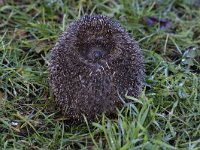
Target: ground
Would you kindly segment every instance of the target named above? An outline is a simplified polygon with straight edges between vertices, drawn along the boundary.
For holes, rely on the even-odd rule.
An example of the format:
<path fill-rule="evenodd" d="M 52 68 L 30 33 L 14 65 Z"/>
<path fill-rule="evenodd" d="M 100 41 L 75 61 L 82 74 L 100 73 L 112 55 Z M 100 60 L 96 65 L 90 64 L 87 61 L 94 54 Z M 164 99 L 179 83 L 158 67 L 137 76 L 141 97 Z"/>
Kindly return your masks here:
<path fill-rule="evenodd" d="M 120 150 L 132 149 L 200 149 L 200 67 L 200 2 L 197 0 L 137 0 L 133 1 L 129 0 L 57 0 L 34 0 L 36 1 L 26 0 L 22 1 L 16 0 L 0 0 L 0 145 L 1 149 L 122 149 Z M 64 117 L 59 113 L 52 96 L 47 80 L 48 73 L 47 68 L 50 51 L 62 31 L 65 30 L 66 25 L 86 14 L 100 14 L 109 16 L 121 23 L 122 25 L 139 44 L 142 50 L 144 56 L 146 72 L 145 83 L 145 87 L 139 99 L 128 96 L 134 102 L 126 104 L 123 109 L 119 110 L 116 118 L 108 118 L 104 115 L 96 122 L 91 123 L 87 122 L 78 125 L 74 125 L 66 122 Z"/>

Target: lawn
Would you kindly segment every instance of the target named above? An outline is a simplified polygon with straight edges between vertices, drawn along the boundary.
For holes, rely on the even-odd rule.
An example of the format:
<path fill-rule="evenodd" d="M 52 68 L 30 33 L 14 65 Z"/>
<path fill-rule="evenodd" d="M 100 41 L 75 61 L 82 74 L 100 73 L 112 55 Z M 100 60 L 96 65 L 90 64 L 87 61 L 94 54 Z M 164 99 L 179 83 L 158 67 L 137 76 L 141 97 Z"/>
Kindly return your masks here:
<path fill-rule="evenodd" d="M 200 40 L 200 2 L 197 0 L 79 0 L 34 0 L 36 1 L 26 0 L 22 1 L 16 0 L 0 0 L 0 149 L 7 149 L 114 149 L 118 149 L 122 150 L 131 149 L 196 149 L 200 149 Z M 53 100 L 53 96 L 47 81 L 48 73 L 47 69 L 50 52 L 58 37 L 65 29 L 67 25 L 85 14 L 91 15 L 100 14 L 108 16 L 118 21 L 140 45 L 144 57 L 146 73 L 144 90 L 138 100 L 132 97 L 126 97 L 133 101 L 125 105 L 122 109 L 118 110 L 118 116 L 111 119 L 104 115 L 96 122 L 85 122 L 81 124 L 71 124 L 65 120 L 65 117 L 61 115 Z"/>

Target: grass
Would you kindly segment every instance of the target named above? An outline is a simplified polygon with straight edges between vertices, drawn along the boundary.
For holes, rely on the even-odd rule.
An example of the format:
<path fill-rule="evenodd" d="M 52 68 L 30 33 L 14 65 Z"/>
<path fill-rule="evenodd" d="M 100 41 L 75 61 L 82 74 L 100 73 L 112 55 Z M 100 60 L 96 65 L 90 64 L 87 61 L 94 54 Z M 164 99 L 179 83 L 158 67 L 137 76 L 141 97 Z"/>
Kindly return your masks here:
<path fill-rule="evenodd" d="M 118 149 L 122 150 L 133 149 L 200 149 L 200 64 L 200 3 L 196 0 L 168 0 L 164 1 L 156 0 L 135 0 L 137 1 L 125 0 L 112 1 L 108 0 L 82 0 L 78 1 L 70 0 L 65 1 L 61 0 L 55 1 L 54 0 L 34 1 L 26 0 L 22 2 L 14 0 L 0 0 L 0 145 L 1 149 Z M 138 41 L 144 55 L 146 71 L 146 85 L 139 101 L 136 100 L 132 97 L 126 97 L 132 99 L 135 103 L 129 103 L 120 110 L 116 119 L 110 119 L 103 115 L 99 122 L 94 122 L 91 124 L 87 122 L 79 125 L 71 125 L 64 121 L 61 115 L 58 113 L 49 90 L 47 79 L 48 74 L 47 67 L 50 49 L 52 48 L 61 32 L 65 29 L 66 25 L 84 14 L 101 14 L 109 16 L 119 21 L 128 31 Z M 155 16 L 159 21 L 166 17 L 171 24 L 170 28 L 161 29 L 162 24 L 151 25 L 146 21 L 150 16 Z"/>

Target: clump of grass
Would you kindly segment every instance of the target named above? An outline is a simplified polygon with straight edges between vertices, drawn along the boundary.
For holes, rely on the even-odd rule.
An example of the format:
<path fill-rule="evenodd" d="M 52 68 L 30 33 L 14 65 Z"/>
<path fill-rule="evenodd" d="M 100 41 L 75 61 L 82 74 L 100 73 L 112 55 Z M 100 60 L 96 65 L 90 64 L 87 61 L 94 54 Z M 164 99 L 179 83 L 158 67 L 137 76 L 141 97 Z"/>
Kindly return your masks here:
<path fill-rule="evenodd" d="M 133 149 L 200 149 L 200 90 L 199 81 L 200 77 L 199 73 L 200 47 L 200 16 L 198 1 L 153 1 L 149 0 L 127 1 L 122 0 L 116 1 L 93 0 L 85 1 L 75 1 L 71 0 L 65 1 L 37 1 L 33 2 L 29 1 L 17 2 L 13 0 L 0 1 L 0 110 L 0 147 L 3 149 L 25 149 L 29 148 L 36 149 Z M 59 34 L 64 30 L 66 25 L 80 16 L 85 14 L 103 14 L 114 18 L 120 22 L 135 38 L 139 43 L 143 51 L 146 69 L 146 86 L 140 99 L 138 100 L 130 96 L 126 97 L 134 102 L 132 103 L 127 103 L 125 107 L 118 111 L 118 116 L 114 119 L 109 119 L 104 114 L 98 122 L 90 123 L 86 122 L 79 125 L 72 125 L 65 121 L 58 112 L 52 100 L 47 81 L 47 68 L 49 51 L 53 46 Z M 161 30 L 159 22 L 153 26 L 146 23 L 145 19 L 152 16 L 158 19 L 166 18 L 172 23 L 171 27 Z"/>

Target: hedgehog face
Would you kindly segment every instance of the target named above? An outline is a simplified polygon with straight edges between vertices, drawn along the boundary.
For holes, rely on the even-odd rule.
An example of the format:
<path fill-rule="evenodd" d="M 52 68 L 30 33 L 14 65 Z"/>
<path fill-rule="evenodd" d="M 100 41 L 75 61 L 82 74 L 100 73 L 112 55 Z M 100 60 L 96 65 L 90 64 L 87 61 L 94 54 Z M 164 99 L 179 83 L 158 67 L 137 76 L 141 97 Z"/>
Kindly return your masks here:
<path fill-rule="evenodd" d="M 95 63 L 106 62 L 111 59 L 115 56 L 119 54 L 120 55 L 119 49 L 116 46 L 116 41 L 115 39 L 117 35 L 120 38 L 122 38 L 119 35 L 121 31 L 119 31 L 119 29 L 114 30 L 112 25 L 108 23 L 104 23 L 106 18 L 93 19 L 85 17 L 84 21 L 82 22 L 88 22 L 86 23 L 81 24 L 80 25 L 78 21 L 76 25 L 80 27 L 75 29 L 76 45 L 78 52 L 79 56 L 82 57 L 83 62 Z"/>
<path fill-rule="evenodd" d="M 88 58 L 91 60 L 98 60 L 103 58 L 103 56 L 104 58 L 107 52 L 102 48 L 91 48 L 91 49 L 88 54 Z"/>
<path fill-rule="evenodd" d="M 80 47 L 79 54 L 81 57 L 80 61 L 82 62 L 87 66 L 92 69 L 92 70 L 96 72 L 97 71 L 103 70 L 101 69 L 106 67 L 105 66 L 109 58 L 110 52 L 110 50 L 105 48 L 106 47 L 100 46 L 91 47 L 89 46 L 84 47 L 84 45 L 81 49 Z"/>
<path fill-rule="evenodd" d="M 80 54 L 82 57 L 90 62 L 94 62 L 93 63 L 106 58 L 108 56 L 109 52 L 109 50 L 105 50 L 105 48 L 103 47 L 91 47 L 87 46 L 79 49 L 80 53 Z"/>

